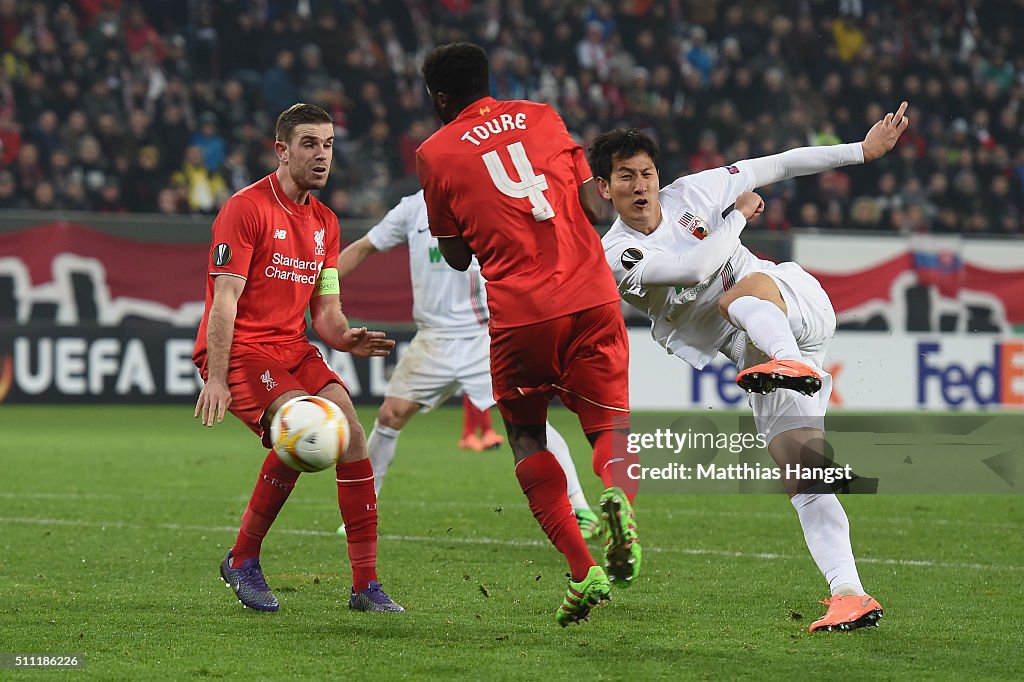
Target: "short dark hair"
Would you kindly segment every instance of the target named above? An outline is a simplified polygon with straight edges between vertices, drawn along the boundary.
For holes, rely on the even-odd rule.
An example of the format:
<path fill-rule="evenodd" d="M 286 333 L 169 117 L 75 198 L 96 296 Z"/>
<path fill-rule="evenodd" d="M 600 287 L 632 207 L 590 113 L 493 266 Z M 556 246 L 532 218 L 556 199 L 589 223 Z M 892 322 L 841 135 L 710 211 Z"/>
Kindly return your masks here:
<path fill-rule="evenodd" d="M 659 149 L 657 143 L 650 136 L 635 128 L 627 129 L 620 128 L 601 134 L 594 139 L 587 151 L 588 162 L 595 177 L 600 177 L 606 180 L 610 179 L 613 163 L 616 158 L 629 158 L 644 151 L 650 158 L 657 169 L 659 161 Z"/>
<path fill-rule="evenodd" d="M 296 127 L 302 124 L 313 123 L 333 123 L 333 119 L 328 112 L 316 105 L 304 103 L 297 103 L 282 112 L 277 119 L 275 131 L 276 140 L 286 143 L 290 142 Z"/>
<path fill-rule="evenodd" d="M 489 92 L 489 71 L 487 54 L 480 46 L 466 42 L 456 42 L 439 46 L 430 52 L 424 60 L 421 70 L 427 87 L 432 94 L 444 93 L 450 97 L 458 99 L 481 96 L 486 96 Z"/>

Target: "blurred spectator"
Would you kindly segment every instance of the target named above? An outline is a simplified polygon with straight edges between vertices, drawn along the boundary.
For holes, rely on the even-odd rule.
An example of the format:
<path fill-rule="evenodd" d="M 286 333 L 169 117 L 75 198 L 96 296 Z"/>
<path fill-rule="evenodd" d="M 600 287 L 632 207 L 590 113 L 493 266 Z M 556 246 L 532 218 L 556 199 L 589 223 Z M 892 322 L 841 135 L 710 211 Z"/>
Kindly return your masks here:
<path fill-rule="evenodd" d="M 104 185 L 95 204 L 95 210 L 106 213 L 125 213 L 129 210 L 122 197 L 120 184 L 118 180 L 110 177 Z"/>
<path fill-rule="evenodd" d="M 248 167 L 244 148 L 240 147 L 235 147 L 229 153 L 220 169 L 220 174 L 225 180 L 227 184 L 229 192 L 233 193 L 248 186 L 254 180 L 253 176 Z"/>
<path fill-rule="evenodd" d="M 277 165 L 270 130 L 278 113 L 300 99 L 324 105 L 335 118 L 336 153 L 330 188 L 347 192 L 344 211 L 376 218 L 395 189 L 414 182 L 414 148 L 438 126 L 417 70 L 424 51 L 440 42 L 461 38 L 481 42 L 490 52 L 495 94 L 549 101 L 580 140 L 612 127 L 638 126 L 658 135 L 664 179 L 800 145 L 855 141 L 902 97 L 910 100 L 911 129 L 878 167 L 855 167 L 767 189 L 776 225 L 816 222 L 823 230 L 863 224 L 869 212 L 859 200 L 855 219 L 850 197 L 871 197 L 882 229 L 1019 233 L 1024 201 L 1024 133 L 1019 112 L 1024 108 L 1024 32 L 1016 2 L 757 2 L 682 0 L 674 3 L 547 0 L 425 3 L 393 0 L 248 0 L 244 2 L 81 0 L 75 2 L 0 0 L 0 166 L 18 178 L 29 169 L 19 157 L 22 146 L 29 144 L 60 205 L 92 206 L 112 178 L 131 210 L 213 210 L 239 184 Z M 204 148 L 206 164 L 202 181 L 186 182 L 184 151 L 193 143 Z M 143 200 L 158 180 L 171 191 L 161 208 L 159 189 Z M 147 163 L 156 158 L 160 168 L 142 172 L 142 149 Z M 15 196 L 26 205 L 34 201 L 32 193 Z M 219 181 L 226 191 L 207 191 Z"/>
<path fill-rule="evenodd" d="M 161 189 L 166 183 L 167 174 L 160 167 L 160 152 L 156 146 L 144 146 L 138 150 L 135 165 L 126 181 L 124 194 L 124 198 L 127 206 L 132 212 L 154 212 L 158 209 L 157 198 Z"/>
<path fill-rule="evenodd" d="M 225 160 L 227 147 L 225 141 L 217 131 L 217 116 L 211 111 L 204 111 L 199 118 L 200 128 L 191 138 L 190 145 L 201 147 L 203 153 L 204 163 L 209 171 L 213 172 L 217 170 Z"/>
<path fill-rule="evenodd" d="M 274 66 L 265 72 L 262 83 L 264 103 L 267 109 L 275 116 L 299 100 L 299 93 L 296 86 L 293 72 L 295 59 L 292 50 L 282 50 L 277 53 Z"/>
<path fill-rule="evenodd" d="M 779 198 L 775 198 L 766 202 L 766 206 L 763 214 L 760 219 L 762 229 L 785 232 L 790 230 L 792 226 L 788 220 L 785 213 L 786 206 L 783 200 Z"/>
<path fill-rule="evenodd" d="M 31 192 L 32 201 L 29 207 L 36 210 L 43 210 L 52 211 L 60 209 L 56 192 L 52 184 L 48 181 L 43 180 L 34 185 Z"/>
<path fill-rule="evenodd" d="M 179 192 L 175 189 L 169 187 L 160 190 L 157 199 L 157 208 L 159 213 L 164 214 L 177 214 L 184 213 L 186 206 L 181 202 Z"/>
<path fill-rule="evenodd" d="M 599 22 L 594 21 L 587 24 L 584 37 L 577 45 L 577 62 L 580 68 L 591 70 L 600 82 L 607 79 L 611 72 L 611 57 L 605 43 L 604 29 Z"/>
<path fill-rule="evenodd" d="M 16 159 L 12 167 L 14 172 L 19 191 L 27 195 L 31 194 L 35 186 L 45 179 L 45 172 L 41 164 L 37 147 L 29 142 L 21 145 Z"/>
<path fill-rule="evenodd" d="M 108 179 L 108 167 L 102 156 L 99 142 L 93 136 L 85 136 L 79 141 L 76 163 L 76 170 L 81 176 L 86 193 L 91 197 L 96 197 Z"/>
<path fill-rule="evenodd" d="M 11 209 L 19 207 L 19 194 L 14 176 L 9 170 L 0 169 L 0 209 Z M 0 0 L 0 7 L 2 7 L 2 0 Z"/>
<path fill-rule="evenodd" d="M 0 111 L 0 168 L 8 167 L 17 158 L 22 142 L 22 138 L 19 124 L 14 119 L 10 112 Z"/>
<path fill-rule="evenodd" d="M 851 221 L 850 228 L 860 230 L 878 230 L 881 226 L 882 212 L 874 198 L 866 196 L 862 196 L 855 199 L 851 204 L 850 215 Z"/>
<path fill-rule="evenodd" d="M 207 213 L 214 212 L 230 194 L 223 178 L 216 172 L 209 171 L 205 164 L 202 147 L 191 145 L 185 149 L 185 158 L 180 170 L 171 177 L 172 185 L 184 189 L 188 206 L 193 211 Z"/>

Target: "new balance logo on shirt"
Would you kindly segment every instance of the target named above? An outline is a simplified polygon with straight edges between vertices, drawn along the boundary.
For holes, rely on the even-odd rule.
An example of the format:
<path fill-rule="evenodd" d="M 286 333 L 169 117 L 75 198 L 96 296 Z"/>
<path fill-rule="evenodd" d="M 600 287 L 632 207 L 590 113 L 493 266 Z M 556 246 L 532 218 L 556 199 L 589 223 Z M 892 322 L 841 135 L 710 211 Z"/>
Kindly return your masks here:
<path fill-rule="evenodd" d="M 287 237 L 287 233 L 285 229 L 279 229 L 275 229 L 274 234 L 274 238 L 278 240 L 285 240 Z"/>

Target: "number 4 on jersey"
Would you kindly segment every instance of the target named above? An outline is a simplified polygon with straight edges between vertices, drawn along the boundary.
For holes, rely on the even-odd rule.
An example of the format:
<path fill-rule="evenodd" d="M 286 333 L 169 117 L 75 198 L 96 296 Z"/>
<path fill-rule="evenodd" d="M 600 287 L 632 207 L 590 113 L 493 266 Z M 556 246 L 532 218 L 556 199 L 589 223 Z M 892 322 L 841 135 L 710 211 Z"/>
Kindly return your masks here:
<path fill-rule="evenodd" d="M 499 191 L 509 197 L 519 199 L 526 198 L 531 201 L 533 218 L 539 222 L 554 218 L 554 211 L 543 192 L 548 189 L 545 176 L 536 174 L 521 142 L 516 142 L 507 146 L 513 164 L 519 176 L 520 181 L 512 181 L 496 150 L 487 153 L 482 156 L 492 180 Z"/>

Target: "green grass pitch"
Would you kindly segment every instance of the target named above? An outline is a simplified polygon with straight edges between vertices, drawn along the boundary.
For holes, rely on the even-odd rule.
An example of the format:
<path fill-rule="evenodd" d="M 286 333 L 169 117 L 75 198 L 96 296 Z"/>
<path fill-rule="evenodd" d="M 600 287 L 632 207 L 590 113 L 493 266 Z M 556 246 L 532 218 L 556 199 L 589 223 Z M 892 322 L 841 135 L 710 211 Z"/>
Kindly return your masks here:
<path fill-rule="evenodd" d="M 456 450 L 462 410 L 448 409 L 415 418 L 405 431 L 380 500 L 380 575 L 387 591 L 409 610 L 403 617 L 350 612 L 346 605 L 349 575 L 343 540 L 333 533 L 339 521 L 332 475 L 305 474 L 263 547 L 262 565 L 283 606 L 276 615 L 244 611 L 218 577 L 218 564 L 231 543 L 264 453 L 253 436 L 232 418 L 208 431 L 193 421 L 190 407 L 97 407 L 3 406 L 0 411 L 3 447 L 0 498 L 0 654 L 85 654 L 86 667 L 67 679 L 186 679 L 232 677 L 255 679 L 611 679 L 1021 679 L 1024 577 L 1024 505 L 1018 495 L 844 496 L 863 582 L 887 610 L 879 629 L 809 635 L 806 626 L 824 610 L 825 585 L 804 545 L 795 513 L 783 495 L 646 495 L 636 507 L 645 550 L 643 574 L 630 590 L 618 590 L 587 624 L 560 629 L 552 617 L 565 589 L 565 564 L 537 527 L 513 476 L 509 449 L 479 454 Z M 601 491 L 571 414 L 555 410 L 551 419 L 568 438 L 592 504 Z M 40 679 L 43 674 L 7 670 L 0 679 Z M 367 424 L 374 411 L 361 410 Z"/>

